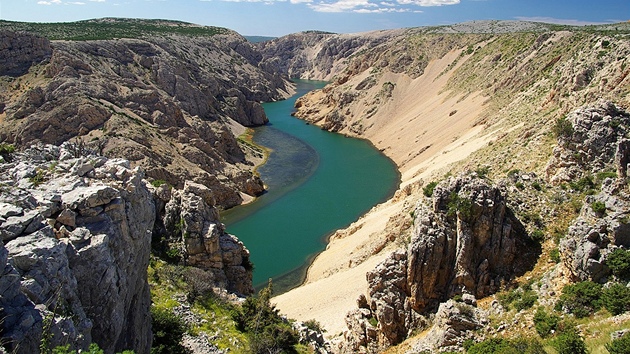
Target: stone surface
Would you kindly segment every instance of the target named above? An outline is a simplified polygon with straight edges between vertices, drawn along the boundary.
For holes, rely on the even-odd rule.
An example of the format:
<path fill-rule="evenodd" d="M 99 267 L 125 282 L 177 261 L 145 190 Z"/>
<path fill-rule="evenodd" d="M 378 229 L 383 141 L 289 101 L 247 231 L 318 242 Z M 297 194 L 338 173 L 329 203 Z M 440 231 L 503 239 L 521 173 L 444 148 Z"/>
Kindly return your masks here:
<path fill-rule="evenodd" d="M 134 166 L 142 166 L 150 179 L 165 181 L 181 190 L 184 180 L 193 180 L 213 189 L 219 208 L 228 208 L 242 203 L 241 192 L 255 196 L 264 191 L 263 182 L 252 174 L 254 154 L 250 147 L 238 143 L 236 135 L 243 133 L 243 126 L 263 125 L 268 121 L 260 102 L 283 99 L 292 85 L 280 75 L 263 70 L 258 65 L 259 58 L 250 44 L 239 34 L 226 30 L 222 34 L 210 37 L 194 36 L 147 36 L 143 39 L 128 39 L 89 41 L 57 41 L 52 47 L 44 38 L 4 31 L 0 33 L 0 48 L 15 48 L 0 53 L 0 75 L 18 75 L 27 85 L 0 84 L 0 103 L 5 116 L 0 123 L 0 141 L 12 143 L 20 148 L 42 143 L 59 145 L 72 138 L 81 143 L 70 155 L 76 155 L 82 150 L 92 150 L 110 157 L 124 156 Z M 79 176 L 88 176 L 95 171 L 94 160 L 69 167 Z M 28 72 L 28 67 L 35 62 L 43 64 Z M 15 66 L 1 64 L 12 60 Z"/>
<path fill-rule="evenodd" d="M 50 349 L 67 343 L 74 349 L 85 349 L 94 341 L 107 353 L 131 349 L 138 353 L 148 353 L 151 345 L 150 297 L 146 271 L 151 247 L 151 233 L 156 215 L 152 196 L 147 187 L 142 170 L 131 169 L 119 160 L 110 160 L 89 156 L 72 157 L 70 143 L 61 147 L 39 146 L 16 155 L 13 162 L 0 165 L 0 174 L 11 177 L 2 181 L 4 187 L 0 192 L 0 201 L 11 216 L 0 226 L 5 242 L 0 251 L 1 266 L 4 270 L 0 279 L 0 305 L 4 319 L 2 339 L 9 349 L 19 353 L 37 353 L 45 332 Z M 50 164 L 60 165 L 63 161 L 74 166 L 82 166 L 95 159 L 101 163 L 91 164 L 95 177 L 80 176 L 69 167 L 65 172 L 49 169 Z M 29 171 L 33 169 L 45 171 L 38 183 L 29 182 Z"/>
<path fill-rule="evenodd" d="M 249 258 L 249 252 L 242 243 L 235 237 L 226 233 L 224 225 L 220 222 L 213 192 L 209 188 L 197 183 L 186 181 L 183 189 L 173 191 L 170 199 L 164 206 L 164 210 L 159 211 L 165 229 L 154 231 L 163 234 L 169 244 L 180 249 L 184 257 L 184 262 L 188 265 L 200 268 L 209 272 L 214 282 L 214 286 L 243 295 L 249 295 L 253 293 L 252 277 L 252 270 Z"/>
<path fill-rule="evenodd" d="M 616 178 L 607 178 L 601 182 L 601 188 L 593 195 L 586 196 L 579 215 L 571 224 L 566 237 L 561 240 L 559 247 L 563 262 L 569 270 L 574 280 L 590 280 L 603 283 L 610 280 L 611 273 L 606 264 L 607 256 L 615 249 L 621 247 L 626 249 L 630 248 L 630 225 L 628 221 L 628 212 L 630 208 L 630 195 L 627 184 L 630 150 L 630 145 L 626 137 L 627 133 L 630 129 L 630 115 L 609 102 L 601 102 L 595 105 L 581 108 L 569 115 L 567 119 L 571 122 L 575 131 L 571 137 L 560 137 L 558 146 L 554 150 L 554 156 L 548 165 L 548 172 L 555 171 L 549 178 L 553 181 L 574 181 L 578 178 L 602 171 L 616 171 Z M 595 202 L 605 206 L 604 212 L 592 210 Z M 558 168 L 562 158 L 568 159 Z"/>
<path fill-rule="evenodd" d="M 423 328 L 426 324 L 425 316 L 434 311 L 444 314 L 435 318 L 432 339 L 427 339 L 430 348 L 455 345 L 461 333 L 479 327 L 478 321 L 467 314 L 474 312 L 475 299 L 487 296 L 499 290 L 500 286 L 533 267 L 540 252 L 540 247 L 530 239 L 521 223 L 507 206 L 505 191 L 472 174 L 449 178 L 437 185 L 430 200 L 421 200 L 414 213 L 416 224 L 408 249 L 394 252 L 366 276 L 369 286 L 369 298 L 361 298 L 358 302 L 360 308 L 350 313 L 347 318 L 348 330 L 345 335 L 346 344 L 341 345 L 341 352 L 365 351 L 371 352 L 397 344 L 406 339 L 412 330 Z M 443 302 L 460 294 L 467 303 Z M 376 327 L 370 324 L 370 319 L 375 319 Z"/>

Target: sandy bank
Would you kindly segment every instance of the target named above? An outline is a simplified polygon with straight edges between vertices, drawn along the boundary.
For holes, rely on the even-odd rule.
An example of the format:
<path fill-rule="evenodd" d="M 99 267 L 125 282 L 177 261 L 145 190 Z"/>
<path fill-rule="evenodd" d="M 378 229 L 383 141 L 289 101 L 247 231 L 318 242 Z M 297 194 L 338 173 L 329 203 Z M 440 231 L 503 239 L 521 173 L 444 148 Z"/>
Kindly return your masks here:
<path fill-rule="evenodd" d="M 347 228 L 334 233 L 326 250 L 317 257 L 309 269 L 305 283 L 300 287 L 272 299 L 283 313 L 292 318 L 304 321 L 315 318 L 328 330 L 328 336 L 336 336 L 345 329 L 345 314 L 356 306 L 357 295 L 367 293 L 366 273 L 372 269 L 396 247 L 394 239 L 408 236 L 400 234 L 410 221 L 409 212 L 416 203 L 423 180 L 430 180 L 432 175 L 465 158 L 485 145 L 494 138 L 494 132 L 476 124 L 484 107 L 485 98 L 478 93 L 462 97 L 451 95 L 445 90 L 448 80 L 453 72 L 464 60 L 453 66 L 449 72 L 445 70 L 456 60 L 461 50 L 455 50 L 443 58 L 430 63 L 422 76 L 413 80 L 404 75 L 384 74 L 380 81 L 395 82 L 395 90 L 390 101 L 384 104 L 371 120 L 371 125 L 363 134 L 396 163 L 402 174 L 401 188 L 394 198 L 376 207 Z M 356 110 L 364 109 L 361 104 L 356 104 Z M 354 79 L 360 81 L 362 76 Z M 415 193 L 408 192 L 415 189 Z"/>

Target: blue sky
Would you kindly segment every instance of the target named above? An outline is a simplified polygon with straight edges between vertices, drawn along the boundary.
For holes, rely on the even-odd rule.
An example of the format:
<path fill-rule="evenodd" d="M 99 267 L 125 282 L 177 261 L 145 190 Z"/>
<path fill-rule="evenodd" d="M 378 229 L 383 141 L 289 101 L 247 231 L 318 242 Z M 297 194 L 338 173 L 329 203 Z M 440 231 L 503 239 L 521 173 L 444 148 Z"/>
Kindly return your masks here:
<path fill-rule="evenodd" d="M 41 22 L 62 22 L 105 17 L 153 18 L 178 20 L 200 24 L 225 27 L 235 30 L 244 35 L 258 35 L 279 36 L 306 30 L 320 30 L 341 33 L 352 33 L 372 30 L 447 24 L 476 20 L 490 19 L 513 20 L 517 19 L 580 25 L 585 24 L 630 21 L 630 0 L 0 0 L 0 19 L 18 21 Z"/>

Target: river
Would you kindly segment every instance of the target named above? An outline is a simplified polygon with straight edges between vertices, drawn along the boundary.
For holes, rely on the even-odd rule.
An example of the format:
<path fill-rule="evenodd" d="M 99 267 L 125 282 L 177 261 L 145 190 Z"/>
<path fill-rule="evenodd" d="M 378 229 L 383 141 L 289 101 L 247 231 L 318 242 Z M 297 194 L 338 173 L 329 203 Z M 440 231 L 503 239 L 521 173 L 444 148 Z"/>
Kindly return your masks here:
<path fill-rule="evenodd" d="M 291 116 L 296 99 L 311 90 L 323 87 L 323 82 L 297 81 L 297 93 L 288 100 L 263 104 L 270 123 L 255 129 L 253 141 L 272 150 L 266 164 L 257 169 L 267 188 L 267 192 L 252 203 L 223 212 L 222 221 L 226 224 L 228 232 L 237 236 L 250 251 L 254 269 L 254 285 L 257 289 L 265 285 L 269 278 L 273 279 L 275 295 L 301 284 L 307 268 L 314 256 L 325 249 L 327 238 L 332 232 L 348 225 L 375 205 L 388 199 L 398 187 L 400 180 L 395 164 L 367 141 L 324 131 Z"/>

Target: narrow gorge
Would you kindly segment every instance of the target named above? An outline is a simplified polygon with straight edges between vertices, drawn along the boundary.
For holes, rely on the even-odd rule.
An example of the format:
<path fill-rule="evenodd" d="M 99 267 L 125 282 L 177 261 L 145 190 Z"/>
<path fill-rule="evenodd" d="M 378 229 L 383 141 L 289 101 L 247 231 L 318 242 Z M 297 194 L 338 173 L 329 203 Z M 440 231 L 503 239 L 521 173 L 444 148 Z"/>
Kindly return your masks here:
<path fill-rule="evenodd" d="M 345 34 L 308 31 L 254 44 L 228 29 L 157 20 L 100 19 L 61 26 L 0 21 L 0 199 L 2 343 L 7 352 L 34 353 L 69 344 L 69 349 L 86 350 L 93 343 L 109 354 L 126 350 L 147 354 L 165 335 L 156 330 L 157 309 L 173 314 L 188 326 L 179 343 L 196 353 L 254 352 L 261 339 L 243 319 L 249 306 L 268 299 L 271 309 L 298 322 L 277 322 L 300 353 L 463 352 L 488 340 L 511 342 L 527 338 L 529 345 L 554 348 L 563 332 L 550 337 L 538 330 L 538 312 L 549 313 L 584 338 L 591 351 L 602 353 L 612 334 L 620 338 L 630 327 L 627 306 L 590 309 L 584 322 L 567 302 L 570 286 L 598 286 L 602 293 L 627 285 L 628 275 L 618 268 L 630 251 L 629 205 L 630 140 L 630 28 L 629 23 L 576 27 L 517 21 L 479 21 L 453 25 Z M 257 257 L 244 239 L 221 222 L 220 213 L 265 194 L 265 180 L 255 171 L 269 153 L 251 141 L 251 128 L 269 123 L 262 103 L 283 100 L 295 93 L 294 79 L 324 80 L 330 83 L 296 100 L 293 123 L 366 140 L 396 164 L 401 184 L 396 192 L 353 222 L 331 234 L 325 249 L 311 262 L 301 286 L 272 298 L 252 297 Z M 280 258 L 293 251 L 281 245 L 272 246 Z"/>

